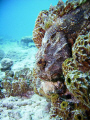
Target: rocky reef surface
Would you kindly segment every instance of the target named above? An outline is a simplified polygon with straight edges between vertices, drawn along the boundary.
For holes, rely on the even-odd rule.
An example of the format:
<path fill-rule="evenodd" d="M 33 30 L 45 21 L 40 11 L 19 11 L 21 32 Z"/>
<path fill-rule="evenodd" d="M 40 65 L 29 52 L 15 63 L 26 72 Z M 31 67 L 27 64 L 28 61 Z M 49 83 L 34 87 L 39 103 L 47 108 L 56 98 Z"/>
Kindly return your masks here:
<path fill-rule="evenodd" d="M 33 33 L 33 40 L 38 48 L 38 51 L 36 55 L 36 62 L 35 66 L 33 70 L 34 82 L 33 80 L 34 86 L 34 92 L 45 97 L 51 101 L 51 107 L 50 111 L 51 117 L 52 118 L 63 120 L 89 120 L 90 118 L 90 114 L 89 116 L 90 110 L 90 1 L 88 0 L 67 0 L 65 4 L 60 0 L 56 6 L 50 6 L 49 10 L 41 11 L 37 18 L 35 25 L 35 27 Z"/>
<path fill-rule="evenodd" d="M 39 43 L 40 41 L 41 46 L 36 56 L 37 64 L 37 69 L 36 71 L 38 75 L 41 79 L 49 80 L 53 79 L 58 78 L 61 76 L 62 72 L 62 66 L 61 68 L 63 61 L 67 58 L 72 57 L 72 47 L 76 39 L 79 35 L 83 35 L 88 34 L 88 33 L 90 29 L 90 3 L 88 2 L 87 2 L 83 4 L 83 2 L 79 4 L 79 0 L 77 0 L 78 5 L 77 3 L 76 9 L 74 6 L 74 2 L 66 2 L 66 5 L 64 5 L 63 4 L 60 0 L 56 7 L 52 8 L 56 10 L 51 10 L 51 7 L 48 12 L 47 19 L 48 19 L 44 25 L 43 25 L 45 28 L 46 23 L 50 25 L 48 22 L 50 18 L 48 18 L 50 15 L 53 22 L 45 32 L 46 33 L 42 35 L 44 36 L 43 38 L 39 40 L 37 36 L 37 40 L 34 36 L 33 38 L 34 42 L 40 46 Z M 39 21 L 36 21 L 36 25 L 39 24 L 39 26 L 43 26 L 42 25 L 40 22 L 41 18 Z M 63 12 L 63 15 L 60 15 L 62 14 L 57 12 L 61 12 L 61 8 Z M 34 31 L 38 28 L 35 25 Z M 33 31 L 33 36 L 37 35 L 36 34 Z M 55 21 L 53 20 L 54 18 L 55 16 Z M 42 15 L 41 17 L 43 19 Z M 41 13 L 39 16 L 40 17 Z M 63 9 L 62 7 L 63 6 Z M 43 14 L 43 11 L 42 12 Z M 38 31 L 39 33 L 39 30 Z M 38 35 L 39 37 L 39 34 Z"/>
<path fill-rule="evenodd" d="M 8 51 L 6 55 L 2 56 L 2 62 L 5 57 L 13 60 L 12 66 L 11 64 L 9 69 L 2 71 L 1 67 L 1 73 L 4 72 L 3 77 L 0 77 L 0 119 L 4 120 L 5 119 L 10 120 L 8 119 L 15 120 L 44 120 L 90 120 L 90 0 L 68 0 L 64 4 L 62 0 L 59 0 L 56 6 L 50 6 L 49 10 L 45 10 L 41 11 L 37 18 L 35 23 L 35 27 L 33 31 L 33 40 L 32 42 L 31 38 L 25 37 L 21 39 L 21 43 L 25 44 L 25 48 L 29 46 L 29 42 L 35 43 L 35 44 L 38 49 L 35 59 L 31 59 L 34 57 L 28 52 L 35 49 L 31 48 L 21 52 L 25 54 L 23 55 L 16 51 L 11 51 L 13 52 Z M 33 60 L 33 63 L 29 62 Z M 23 58 L 23 63 L 22 61 Z M 18 64 L 17 62 L 18 59 Z M 4 63 L 3 66 L 4 68 Z"/>

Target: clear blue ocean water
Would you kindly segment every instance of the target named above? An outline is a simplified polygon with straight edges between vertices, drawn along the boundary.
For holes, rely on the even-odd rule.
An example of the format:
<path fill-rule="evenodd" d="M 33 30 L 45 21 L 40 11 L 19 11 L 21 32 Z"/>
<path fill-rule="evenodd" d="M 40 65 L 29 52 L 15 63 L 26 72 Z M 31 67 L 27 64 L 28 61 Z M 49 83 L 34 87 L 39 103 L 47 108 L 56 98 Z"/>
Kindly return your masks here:
<path fill-rule="evenodd" d="M 48 10 L 50 5 L 52 4 L 53 6 L 57 4 L 58 0 L 0 0 L 0 37 L 11 38 L 9 39 L 14 39 L 18 40 L 25 36 L 32 36 L 32 32 L 35 25 L 35 21 L 38 15 L 41 10 Z M 66 0 L 64 0 L 65 3 Z"/>

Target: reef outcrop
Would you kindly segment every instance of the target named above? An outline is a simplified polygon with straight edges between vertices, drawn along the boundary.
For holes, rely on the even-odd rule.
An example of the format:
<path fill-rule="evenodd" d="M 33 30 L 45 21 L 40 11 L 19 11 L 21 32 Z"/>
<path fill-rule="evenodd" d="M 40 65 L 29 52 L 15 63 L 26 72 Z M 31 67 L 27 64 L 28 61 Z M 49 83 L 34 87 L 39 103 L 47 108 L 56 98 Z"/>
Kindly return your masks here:
<path fill-rule="evenodd" d="M 51 16 L 51 20 L 53 21 L 53 24 L 49 24 L 50 26 L 44 31 L 43 38 L 38 35 L 41 39 L 41 40 L 38 39 L 33 41 L 37 44 L 35 45 L 39 44 L 34 41 L 40 42 L 40 46 L 38 52 L 36 56 L 36 72 L 41 79 L 48 80 L 58 79 L 61 75 L 62 73 L 62 69 L 61 67 L 64 60 L 69 57 L 72 57 L 72 47 L 75 42 L 76 38 L 80 35 L 83 35 L 88 34 L 89 30 L 90 32 L 90 3 L 88 0 L 87 2 L 83 1 L 81 3 L 75 2 L 75 4 L 69 1 L 67 1 L 65 5 L 60 1 L 59 2 L 56 7 L 52 8 L 52 11 L 50 7 L 50 10 L 46 13 L 48 13 L 47 18 L 49 21 L 50 17 L 48 16 Z M 37 24 L 42 26 L 41 23 L 40 23 L 36 21 L 36 26 Z M 62 7 L 63 15 L 62 13 L 62 16 L 60 12 Z M 47 22 L 44 20 L 42 16 L 39 17 L 43 19 L 43 21 Z M 75 6 L 76 3 L 78 3 L 76 7 Z M 41 33 L 39 30 L 37 33 Z M 54 13 L 54 15 L 50 14 L 53 13 Z"/>
<path fill-rule="evenodd" d="M 36 45 L 39 49 L 36 55 L 36 64 L 33 71 L 34 82 L 34 92 L 51 100 L 51 108 L 50 110 L 51 118 L 54 117 L 55 119 L 68 120 L 89 120 L 90 118 L 90 114 L 89 116 L 90 110 L 90 1 L 88 0 L 67 0 L 65 4 L 60 0 L 56 6 L 50 6 L 49 10 L 45 11 L 41 11 L 36 21 L 35 26 L 33 33 L 33 39 Z"/>
<path fill-rule="evenodd" d="M 21 45 L 25 46 L 29 46 L 30 43 L 33 43 L 32 36 L 26 36 L 20 39 L 22 40 L 20 41 Z"/>
<path fill-rule="evenodd" d="M 7 58 L 3 58 L 1 61 L 1 69 L 0 67 L 1 71 L 3 71 L 10 70 L 12 65 L 13 65 L 13 61 L 11 59 Z"/>

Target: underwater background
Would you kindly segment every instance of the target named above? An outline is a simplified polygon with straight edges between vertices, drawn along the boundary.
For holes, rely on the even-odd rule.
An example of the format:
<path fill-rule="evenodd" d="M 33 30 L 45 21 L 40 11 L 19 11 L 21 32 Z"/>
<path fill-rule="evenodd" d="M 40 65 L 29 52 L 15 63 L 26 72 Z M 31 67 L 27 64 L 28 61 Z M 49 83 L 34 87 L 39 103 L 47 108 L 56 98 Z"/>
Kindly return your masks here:
<path fill-rule="evenodd" d="M 0 0 L 0 36 L 8 37 L 14 39 L 21 39 L 22 36 L 25 36 L 32 35 L 32 33 L 35 23 L 36 19 L 38 15 L 41 10 L 48 10 L 49 6 L 52 4 L 53 6 L 57 4 L 58 0 L 42 0 L 44 1 L 38 0 Z M 64 0 L 65 3 L 66 0 Z"/>
<path fill-rule="evenodd" d="M 90 120 L 90 0 L 0 0 L 0 120 Z"/>

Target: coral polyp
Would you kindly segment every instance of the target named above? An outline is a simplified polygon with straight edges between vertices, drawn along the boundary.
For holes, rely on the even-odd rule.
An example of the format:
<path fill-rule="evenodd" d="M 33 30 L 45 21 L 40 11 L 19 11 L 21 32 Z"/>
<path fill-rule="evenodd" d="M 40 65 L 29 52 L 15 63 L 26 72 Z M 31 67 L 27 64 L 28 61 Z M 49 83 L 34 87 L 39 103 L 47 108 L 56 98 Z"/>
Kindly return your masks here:
<path fill-rule="evenodd" d="M 85 113 L 84 113 L 80 110 L 75 110 L 74 116 L 74 120 L 87 120 Z"/>
<path fill-rule="evenodd" d="M 62 110 L 63 108 L 64 110 L 67 109 L 68 103 L 67 101 L 63 101 L 60 105 Z"/>

